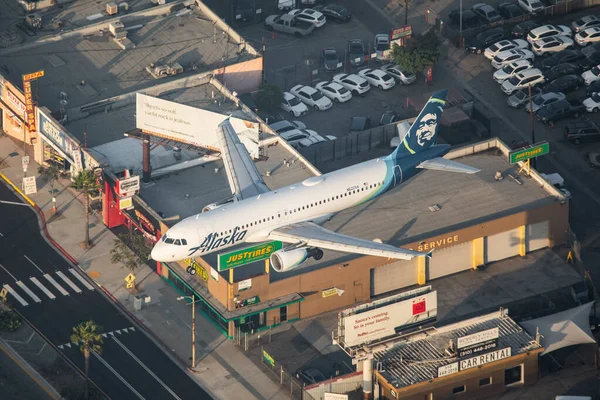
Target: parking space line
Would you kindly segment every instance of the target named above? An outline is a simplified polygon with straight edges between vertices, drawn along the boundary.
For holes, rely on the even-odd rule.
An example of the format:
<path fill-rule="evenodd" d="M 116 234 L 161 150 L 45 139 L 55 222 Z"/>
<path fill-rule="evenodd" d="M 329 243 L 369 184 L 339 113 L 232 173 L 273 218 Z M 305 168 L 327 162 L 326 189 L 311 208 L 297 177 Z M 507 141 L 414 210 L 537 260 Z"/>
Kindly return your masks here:
<path fill-rule="evenodd" d="M 19 281 L 17 281 L 16 284 L 25 292 L 37 303 L 41 303 L 41 299 L 26 286 L 23 282 Z"/>
<path fill-rule="evenodd" d="M 110 365 L 110 364 L 94 351 L 92 351 L 92 353 L 100 362 L 104 364 L 106 368 L 110 371 L 126 386 L 141 400 L 145 400 L 145 398 L 130 384 L 115 370 Z"/>
<path fill-rule="evenodd" d="M 6 284 L 4 284 L 3 287 L 5 289 L 14 297 L 24 306 L 28 306 L 28 302 L 23 299 L 10 285 Z"/>
<path fill-rule="evenodd" d="M 16 283 L 17 279 L 5 268 L 4 268 L 2 264 L 0 264 L 0 268 L 2 268 L 6 273 L 12 277 L 15 281 Z"/>
<path fill-rule="evenodd" d="M 69 295 L 69 292 L 67 291 L 50 276 L 51 275 L 45 274 L 44 276 L 62 295 L 67 296 Z"/>
<path fill-rule="evenodd" d="M 88 289 L 90 290 L 94 290 L 94 287 L 88 282 L 78 273 L 72 268 L 69 268 L 69 272 L 78 280 Z"/>
<path fill-rule="evenodd" d="M 56 274 L 68 285 L 75 291 L 78 293 L 82 293 L 82 290 L 77 286 L 66 276 L 61 272 L 63 271 L 56 271 Z"/>
<path fill-rule="evenodd" d="M 33 277 L 31 277 L 30 280 L 41 290 L 51 299 L 55 299 L 56 297 L 53 293 L 49 291 L 46 287 L 41 284 L 37 278 Z"/>
<path fill-rule="evenodd" d="M 30 258 L 26 255 L 23 256 L 35 267 L 43 274 L 44 273 Z"/>

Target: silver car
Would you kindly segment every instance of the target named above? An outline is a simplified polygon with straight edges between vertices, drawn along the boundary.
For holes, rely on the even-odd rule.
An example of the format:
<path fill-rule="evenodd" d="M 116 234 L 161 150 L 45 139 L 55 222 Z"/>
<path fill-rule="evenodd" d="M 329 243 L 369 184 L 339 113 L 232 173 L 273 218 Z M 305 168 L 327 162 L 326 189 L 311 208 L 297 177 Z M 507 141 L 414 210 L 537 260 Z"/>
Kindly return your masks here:
<path fill-rule="evenodd" d="M 529 101 L 529 89 L 522 89 L 517 91 L 513 92 L 513 94 L 508 97 L 507 102 L 508 105 L 514 108 L 520 108 L 526 105 Z M 531 87 L 532 96 L 538 95 L 537 94 L 541 93 L 541 89 L 537 87 Z"/>
<path fill-rule="evenodd" d="M 530 103 L 532 111 L 535 113 L 541 108 L 547 105 L 563 99 L 566 97 L 562 92 L 549 92 L 547 93 L 541 93 L 536 95 L 532 97 L 531 103 L 527 102 L 524 109 L 526 112 L 530 112 Z"/>

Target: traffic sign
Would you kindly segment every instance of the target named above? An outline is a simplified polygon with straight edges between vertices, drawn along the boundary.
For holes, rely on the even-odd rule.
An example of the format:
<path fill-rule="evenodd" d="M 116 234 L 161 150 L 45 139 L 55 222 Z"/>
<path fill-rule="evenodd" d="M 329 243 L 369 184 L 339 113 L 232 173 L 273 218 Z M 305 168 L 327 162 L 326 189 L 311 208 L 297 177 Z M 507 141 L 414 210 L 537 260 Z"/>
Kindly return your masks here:
<path fill-rule="evenodd" d="M 544 155 L 549 153 L 549 143 L 546 141 L 540 142 L 533 145 L 529 146 L 509 152 L 509 163 L 514 164 L 520 161 L 525 161 L 529 159 Z"/>
<path fill-rule="evenodd" d="M 22 164 L 23 168 L 27 168 L 30 162 L 30 157 L 26 155 L 22 157 Z"/>
<path fill-rule="evenodd" d="M 134 283 L 136 278 L 133 274 L 134 273 L 130 273 L 125 279 L 125 280 L 127 283 L 126 288 L 130 289 L 134 287 Z"/>
<path fill-rule="evenodd" d="M 37 193 L 37 185 L 35 176 L 31 176 L 33 177 L 27 177 L 23 178 L 22 186 L 25 194 L 28 195 Z"/>

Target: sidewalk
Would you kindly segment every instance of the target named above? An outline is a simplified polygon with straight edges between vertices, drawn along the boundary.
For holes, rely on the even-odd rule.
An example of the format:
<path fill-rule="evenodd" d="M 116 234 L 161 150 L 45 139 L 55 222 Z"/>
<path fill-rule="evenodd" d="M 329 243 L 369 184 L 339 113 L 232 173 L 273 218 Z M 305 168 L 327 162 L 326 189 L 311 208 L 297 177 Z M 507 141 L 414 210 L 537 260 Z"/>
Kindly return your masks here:
<path fill-rule="evenodd" d="M 84 235 L 84 208 L 79 195 L 68 188 L 70 180 L 62 180 L 54 184 L 59 218 L 52 218 L 52 197 L 49 185 L 37 178 L 38 193 L 29 196 L 43 212 L 46 218 L 48 234 L 101 286 L 160 339 L 181 363 L 189 366 L 191 354 L 191 319 L 190 310 L 186 303 L 175 300 L 180 294 L 149 268 L 144 266 L 135 271 L 141 297 L 150 297 L 150 302 L 145 304 L 141 311 L 135 311 L 132 297 L 125 287 L 124 279 L 130 271 L 120 265 L 113 265 L 110 260 L 110 253 L 116 236 L 102 224 L 101 215 L 90 215 L 90 237 L 95 246 L 89 249 L 81 248 L 80 243 Z M 218 399 L 242 398 L 247 399 L 284 399 L 289 398 L 285 389 L 274 383 L 231 342 L 224 337 L 202 314 L 196 313 L 197 365 L 194 377 Z M 24 174 L 20 160 L 24 154 L 23 146 L 2 135 L 0 142 L 0 171 L 19 188 Z M 30 156 L 31 161 L 27 176 L 37 175 L 38 166 Z"/>

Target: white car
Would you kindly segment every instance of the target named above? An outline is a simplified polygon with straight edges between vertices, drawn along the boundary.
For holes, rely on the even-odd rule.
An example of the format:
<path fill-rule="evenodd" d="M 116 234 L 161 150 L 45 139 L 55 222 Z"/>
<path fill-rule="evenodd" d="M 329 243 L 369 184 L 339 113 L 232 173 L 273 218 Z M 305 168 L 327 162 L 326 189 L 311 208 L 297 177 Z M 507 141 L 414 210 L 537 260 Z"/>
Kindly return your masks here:
<path fill-rule="evenodd" d="M 297 97 L 305 104 L 310 107 L 312 107 L 316 110 L 321 111 L 327 110 L 332 107 L 333 104 L 330 99 L 326 97 L 319 91 L 309 86 L 301 85 L 295 85 L 290 91 L 293 95 Z"/>
<path fill-rule="evenodd" d="M 298 149 L 299 148 L 303 148 L 308 147 L 315 144 L 324 142 L 336 140 L 337 138 L 334 136 L 329 135 L 323 136 L 316 134 L 316 135 L 308 137 L 308 138 L 300 140 L 297 144 Z"/>
<path fill-rule="evenodd" d="M 282 120 L 269 125 L 269 127 L 277 133 L 279 134 L 292 130 L 298 129 L 302 129 L 306 128 L 306 125 L 300 121 L 292 121 Z"/>
<path fill-rule="evenodd" d="M 503 40 L 496 43 L 485 49 L 484 54 L 485 57 L 491 60 L 499 53 L 505 51 L 513 49 L 526 49 L 530 46 L 527 41 L 520 39 L 513 40 Z"/>
<path fill-rule="evenodd" d="M 589 70 L 582 73 L 582 75 L 581 75 L 584 80 L 585 85 L 589 86 L 592 83 L 596 81 L 600 80 L 600 65 L 597 65 Z"/>
<path fill-rule="evenodd" d="M 520 72 L 524 71 L 533 67 L 531 62 L 528 60 L 518 60 L 506 65 L 501 69 L 497 70 L 493 75 L 493 79 L 500 84 Z"/>
<path fill-rule="evenodd" d="M 554 36 L 571 36 L 572 34 L 571 30 L 568 26 L 562 25 L 549 25 L 551 24 L 541 26 L 530 31 L 527 36 L 527 40 L 530 44 L 534 44 L 537 41 L 546 38 Z"/>
<path fill-rule="evenodd" d="M 290 144 L 294 147 L 296 147 L 298 143 L 302 140 L 304 140 L 313 136 L 313 132 L 316 134 L 316 132 L 303 129 L 304 130 L 292 130 L 283 133 L 279 135 Z"/>
<path fill-rule="evenodd" d="M 574 44 L 574 40 L 569 37 L 563 36 L 554 36 L 552 37 L 544 38 L 537 41 L 532 45 L 532 51 L 538 56 L 548 56 L 555 53 L 560 52 L 566 49 L 572 49 Z"/>
<path fill-rule="evenodd" d="M 307 114 L 308 110 L 307 106 L 303 103 L 295 96 L 288 92 L 283 92 L 283 98 L 282 102 L 279 107 L 285 111 L 288 112 L 295 117 L 299 117 Z"/>
<path fill-rule="evenodd" d="M 531 68 L 515 75 L 503 82 L 502 87 L 501 85 L 502 90 L 505 94 L 510 95 L 514 92 L 520 89 L 528 88 L 530 86 L 534 86 L 545 82 L 544 76 L 540 70 L 536 68 Z"/>
<path fill-rule="evenodd" d="M 382 65 L 381 69 L 391 75 L 398 82 L 404 85 L 408 85 L 412 83 L 416 80 L 416 74 L 402 71 L 399 67 L 393 64 Z"/>
<path fill-rule="evenodd" d="M 509 50 L 500 53 L 494 57 L 491 64 L 495 69 L 499 69 L 513 62 L 520 60 L 527 60 L 533 63 L 535 59 L 535 55 L 531 51 L 527 50 Z"/>
<path fill-rule="evenodd" d="M 600 26 L 600 18 L 594 15 L 588 15 L 576 20 L 571 23 L 571 27 L 574 32 L 579 32 L 588 29 L 588 28 Z"/>
<path fill-rule="evenodd" d="M 597 113 L 600 109 L 600 94 L 598 93 L 592 93 L 592 95 L 588 98 L 587 98 L 583 101 L 583 105 L 585 106 L 587 111 L 590 112 Z"/>
<path fill-rule="evenodd" d="M 536 13 L 543 10 L 544 8 L 543 4 L 538 0 L 518 0 L 518 4 L 525 12 L 530 13 Z"/>
<path fill-rule="evenodd" d="M 329 82 L 325 81 L 317 84 L 316 87 L 319 91 L 329 98 L 335 102 L 341 102 L 341 103 L 349 101 L 352 97 L 352 93 L 346 88 L 339 83 L 335 82 Z"/>
<path fill-rule="evenodd" d="M 317 28 L 322 27 L 326 22 L 326 18 L 324 14 L 318 11 L 306 8 L 308 9 L 301 9 L 303 10 L 297 9 L 292 10 L 287 14 L 294 16 L 299 20 L 311 23 Z"/>
<path fill-rule="evenodd" d="M 388 90 L 395 86 L 395 81 L 393 77 L 389 74 L 382 70 L 378 69 L 374 69 L 366 68 L 358 72 L 358 75 L 362 77 L 368 81 L 371 85 L 379 88 L 384 90 Z"/>
<path fill-rule="evenodd" d="M 584 30 L 580 32 L 575 35 L 575 40 L 577 44 L 583 47 L 589 44 L 600 41 L 600 27 L 591 27 Z"/>
<path fill-rule="evenodd" d="M 339 83 L 355 94 L 363 94 L 369 91 L 371 87 L 368 81 L 362 77 L 358 75 L 354 74 L 338 74 L 333 77 L 333 81 Z"/>

